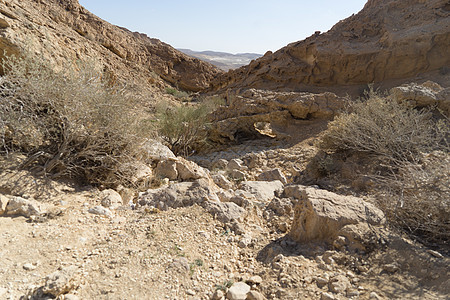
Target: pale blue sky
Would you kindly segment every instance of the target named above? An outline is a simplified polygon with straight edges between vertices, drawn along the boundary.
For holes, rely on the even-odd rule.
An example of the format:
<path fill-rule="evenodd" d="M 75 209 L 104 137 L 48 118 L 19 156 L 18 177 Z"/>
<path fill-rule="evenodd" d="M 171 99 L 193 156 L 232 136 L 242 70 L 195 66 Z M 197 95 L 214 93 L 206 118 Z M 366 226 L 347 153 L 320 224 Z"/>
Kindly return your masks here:
<path fill-rule="evenodd" d="M 129 0 L 125 1 L 113 0 L 79 0 L 80 4 L 96 15 L 113 24 L 146 34 L 150 37 L 159 39 L 177 48 L 187 48 L 198 51 L 210 50 L 236 53 L 251 52 L 264 54 L 268 50 L 275 51 L 289 43 L 304 39 L 317 31 L 327 31 L 337 22 L 361 10 L 367 0 L 230 0 L 224 1 L 202 0 L 160 0 L 156 1 Z"/>

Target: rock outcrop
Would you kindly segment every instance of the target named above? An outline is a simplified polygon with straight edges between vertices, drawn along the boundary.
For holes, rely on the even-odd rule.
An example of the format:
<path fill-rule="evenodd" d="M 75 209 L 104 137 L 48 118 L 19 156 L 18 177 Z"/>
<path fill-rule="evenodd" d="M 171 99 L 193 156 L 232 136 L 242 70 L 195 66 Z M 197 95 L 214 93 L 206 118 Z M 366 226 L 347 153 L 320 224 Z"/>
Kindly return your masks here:
<path fill-rule="evenodd" d="M 383 83 L 385 87 L 392 87 L 421 74 L 428 73 L 443 79 L 441 83 L 449 83 L 449 75 L 450 57 L 448 51 L 450 44 L 450 6 L 447 0 L 369 0 L 363 9 L 357 14 L 337 23 L 331 30 L 322 34 L 318 32 L 305 40 L 292 43 L 274 53 L 268 52 L 262 58 L 252 61 L 249 65 L 222 75 L 212 83 L 211 89 L 216 91 L 231 88 L 249 88 L 298 91 L 332 91 L 349 93 L 349 86 L 358 86 L 356 90 L 369 83 Z"/>
<path fill-rule="evenodd" d="M 129 80 L 138 80 L 139 84 L 146 83 L 156 84 L 164 80 L 183 89 L 191 91 L 199 91 L 208 86 L 210 80 L 222 71 L 213 66 L 184 54 L 169 45 L 140 33 L 130 31 L 124 28 L 112 25 L 89 12 L 75 0 L 66 1 L 50 0 L 35 1 L 27 0 L 0 0 L 0 57 L 5 50 L 11 54 L 18 54 L 21 48 L 27 48 L 34 53 L 41 53 L 46 58 L 54 62 L 61 68 L 77 60 L 88 60 L 94 58 L 98 59 L 107 71 L 116 77 Z"/>

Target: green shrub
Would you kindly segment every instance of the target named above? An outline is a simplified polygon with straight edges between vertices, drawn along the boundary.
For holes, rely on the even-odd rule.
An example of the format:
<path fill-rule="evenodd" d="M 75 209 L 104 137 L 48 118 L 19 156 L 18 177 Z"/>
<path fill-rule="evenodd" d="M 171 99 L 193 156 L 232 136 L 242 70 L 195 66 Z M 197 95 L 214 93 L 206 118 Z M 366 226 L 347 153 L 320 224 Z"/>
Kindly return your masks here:
<path fill-rule="evenodd" d="M 108 76 L 97 70 L 93 62 L 73 64 L 58 72 L 53 70 L 51 65 L 44 58 L 25 53 L 21 58 L 10 57 L 3 61 L 2 65 L 7 72 L 0 80 L 0 152 L 7 155 L 11 152 L 23 152 L 29 157 L 22 165 L 30 168 L 43 175 L 78 177 L 94 184 L 114 185 L 126 181 L 121 166 L 134 160 L 134 150 L 142 139 L 135 133 L 148 134 L 138 124 L 137 110 L 133 108 L 136 103 L 123 86 L 112 86 Z"/>
<path fill-rule="evenodd" d="M 376 159 L 366 159 L 378 164 L 376 168 L 367 168 L 377 170 L 377 174 L 365 174 L 374 180 L 379 204 L 392 224 L 402 227 L 428 241 L 437 242 L 449 241 L 450 233 L 450 199 L 449 182 L 450 159 L 448 143 L 449 123 L 447 118 L 431 110 L 431 108 L 419 110 L 404 103 L 399 103 L 391 95 L 381 95 L 370 91 L 366 100 L 350 104 L 348 111 L 344 112 L 329 123 L 328 128 L 321 137 L 320 147 L 327 152 L 346 152 L 357 153 L 370 156 Z"/>
<path fill-rule="evenodd" d="M 157 108 L 157 120 L 158 132 L 160 136 L 167 144 L 170 149 L 177 155 L 188 156 L 205 145 L 207 137 L 207 130 L 209 125 L 208 116 L 214 109 L 216 104 L 210 101 L 206 101 L 200 104 L 190 105 L 170 106 L 166 103 L 161 103 Z"/>
<path fill-rule="evenodd" d="M 180 91 L 174 88 L 168 87 L 166 89 L 166 93 L 172 95 L 177 98 L 180 99 L 185 100 L 189 98 L 189 93 L 182 91 Z"/>

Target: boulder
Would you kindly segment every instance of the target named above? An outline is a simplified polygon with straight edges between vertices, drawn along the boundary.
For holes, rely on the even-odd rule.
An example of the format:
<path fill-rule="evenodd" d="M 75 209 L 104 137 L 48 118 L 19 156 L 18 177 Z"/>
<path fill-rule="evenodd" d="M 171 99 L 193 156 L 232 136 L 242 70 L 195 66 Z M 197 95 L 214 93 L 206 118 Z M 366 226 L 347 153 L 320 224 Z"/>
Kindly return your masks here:
<path fill-rule="evenodd" d="M 239 189 L 249 192 L 254 195 L 257 201 L 261 201 L 264 202 L 268 201 L 272 199 L 276 196 L 276 193 L 281 192 L 283 188 L 282 182 L 278 180 L 273 181 L 245 181 L 240 184 Z"/>
<path fill-rule="evenodd" d="M 298 202 L 294 208 L 294 218 L 289 235 L 293 240 L 302 243 L 317 241 L 326 241 L 331 242 L 340 235 L 340 233 L 345 226 L 362 224 L 381 225 L 385 222 L 385 217 L 381 210 L 359 198 L 351 196 L 343 196 L 328 191 L 310 187 L 298 186 L 299 195 Z"/>

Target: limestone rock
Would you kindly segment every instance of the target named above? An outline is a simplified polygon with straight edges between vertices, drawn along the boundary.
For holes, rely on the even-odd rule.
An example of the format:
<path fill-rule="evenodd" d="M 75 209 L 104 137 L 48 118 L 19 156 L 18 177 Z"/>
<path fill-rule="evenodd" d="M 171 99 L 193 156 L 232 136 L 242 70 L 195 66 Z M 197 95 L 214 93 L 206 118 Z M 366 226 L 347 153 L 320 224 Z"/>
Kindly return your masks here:
<path fill-rule="evenodd" d="M 362 223 L 363 224 L 379 225 L 383 224 L 385 220 L 382 212 L 372 204 L 366 202 L 359 198 L 351 196 L 344 196 L 323 190 L 307 187 L 302 187 L 300 197 L 298 202 L 294 209 L 294 220 L 289 234 L 292 239 L 301 243 L 324 240 L 332 241 L 338 236 L 340 231 L 344 226 L 349 225 Z"/>
<path fill-rule="evenodd" d="M 195 204 L 201 205 L 204 202 L 210 201 L 219 202 L 219 199 L 211 186 L 205 185 L 198 181 L 196 182 L 187 182 L 173 183 L 161 188 L 148 190 L 139 197 L 138 203 L 142 206 L 153 206 L 161 210 L 166 210 L 169 208 L 174 208 L 191 206 Z"/>
<path fill-rule="evenodd" d="M 264 300 L 266 299 L 260 292 L 253 290 L 251 290 L 247 295 L 247 300 Z"/>
<path fill-rule="evenodd" d="M 329 286 L 329 290 L 334 293 L 341 293 L 345 294 L 346 290 L 350 287 L 351 287 L 351 284 L 349 280 L 346 276 L 342 275 L 340 275 L 333 277 L 330 281 Z"/>
<path fill-rule="evenodd" d="M 443 89 L 440 85 L 433 82 L 429 81 L 422 84 L 418 84 L 412 83 L 393 88 L 391 91 L 397 101 L 402 102 L 407 102 L 412 105 L 416 107 L 425 107 L 436 106 L 443 111 L 448 115 L 450 115 L 450 88 Z"/>
<path fill-rule="evenodd" d="M 2 194 L 0 194 L 0 215 L 2 215 L 6 210 L 7 205 L 9 201 L 9 198 Z"/>
<path fill-rule="evenodd" d="M 6 207 L 6 215 L 18 215 L 27 217 L 34 216 L 40 216 L 43 212 L 42 205 L 36 201 L 34 200 L 25 199 L 20 197 L 11 197 Z"/>
<path fill-rule="evenodd" d="M 247 297 L 247 293 L 251 292 L 250 291 L 250 286 L 243 282 L 235 282 L 229 289 L 227 293 L 227 299 L 232 300 L 245 300 Z"/>
<path fill-rule="evenodd" d="M 111 211 L 109 209 L 102 206 L 96 206 L 94 207 L 89 209 L 88 212 L 92 214 L 105 216 L 110 217 L 114 216 L 113 215 Z"/>
<path fill-rule="evenodd" d="M 246 210 L 232 202 L 204 202 L 204 208 L 221 222 L 226 223 L 232 222 L 234 220 L 240 220 L 246 216 Z"/>
<path fill-rule="evenodd" d="M 116 209 L 122 205 L 123 205 L 123 201 L 121 196 L 119 193 L 112 189 L 106 189 L 108 190 L 103 190 L 100 194 L 101 202 L 102 206 L 111 209 Z"/>
<path fill-rule="evenodd" d="M 176 166 L 178 173 L 178 178 L 181 180 L 194 180 L 202 178 L 209 178 L 209 174 L 208 171 L 203 168 L 199 166 L 195 163 L 191 161 L 189 161 L 183 158 L 179 157 L 176 162 Z"/>
<path fill-rule="evenodd" d="M 217 185 L 222 188 L 227 190 L 232 188 L 232 184 L 231 183 L 226 177 L 221 174 L 215 174 L 217 175 L 213 175 L 212 178 Z"/>
<path fill-rule="evenodd" d="M 164 160 L 160 161 L 154 171 L 156 176 L 160 178 L 167 178 L 170 180 L 176 180 L 178 177 L 177 164 L 175 160 L 173 159 L 166 159 L 168 160 Z"/>
<path fill-rule="evenodd" d="M 63 294 L 70 292 L 78 286 L 77 282 L 76 277 L 77 268 L 73 266 L 69 266 L 53 273 L 49 275 L 45 278 L 45 283 L 41 290 L 44 295 L 51 295 L 57 297 Z"/>
<path fill-rule="evenodd" d="M 144 159 L 157 162 L 164 160 L 171 159 L 175 159 L 176 157 L 173 153 L 169 148 L 158 141 L 154 140 L 147 140 L 142 144 L 141 148 L 141 152 L 143 152 L 144 158 Z"/>
<path fill-rule="evenodd" d="M 268 201 L 272 199 L 276 196 L 276 193 L 281 192 L 283 188 L 282 182 L 278 180 L 273 181 L 245 181 L 240 184 L 240 189 L 249 192 L 255 196 L 256 200 L 264 202 Z"/>
<path fill-rule="evenodd" d="M 258 175 L 257 179 L 261 181 L 273 181 L 277 180 L 281 181 L 284 185 L 288 183 L 287 182 L 286 178 L 283 173 L 279 168 L 277 168 L 267 171 L 264 172 Z"/>

